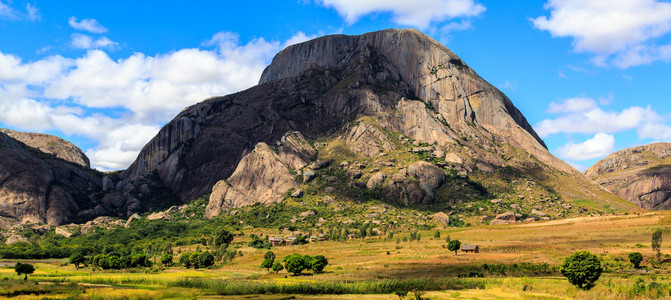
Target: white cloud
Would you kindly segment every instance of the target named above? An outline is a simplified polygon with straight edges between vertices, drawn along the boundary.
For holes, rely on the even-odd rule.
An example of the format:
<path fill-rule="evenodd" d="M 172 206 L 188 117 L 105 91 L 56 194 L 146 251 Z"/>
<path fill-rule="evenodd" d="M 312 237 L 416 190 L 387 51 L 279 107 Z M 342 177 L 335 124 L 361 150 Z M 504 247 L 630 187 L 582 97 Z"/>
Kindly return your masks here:
<path fill-rule="evenodd" d="M 430 26 L 432 22 L 441 22 L 455 18 L 464 18 L 477 16 L 484 12 L 486 8 L 482 4 L 476 3 L 472 0 L 417 0 L 413 1 L 399 0 L 371 0 L 367 1 L 353 0 L 321 0 L 321 4 L 325 6 L 334 8 L 350 24 L 357 22 L 360 18 L 371 13 L 382 12 L 390 12 L 393 16 L 393 21 L 398 24 L 412 26 L 422 29 L 426 29 Z"/>
<path fill-rule="evenodd" d="M 12 21 L 20 21 L 22 20 L 37 21 L 41 19 L 41 16 L 38 9 L 34 6 L 29 3 L 25 5 L 25 13 L 13 8 L 6 3 L 0 0 L 0 18 Z M 8 2 L 11 3 L 11 1 Z"/>
<path fill-rule="evenodd" d="M 104 33 L 108 31 L 108 29 L 99 23 L 94 19 L 84 19 L 78 22 L 76 17 L 73 16 L 68 19 L 68 24 L 73 28 L 77 30 L 86 31 L 92 33 Z"/>
<path fill-rule="evenodd" d="M 101 37 L 97 39 L 93 39 L 93 38 L 87 35 L 76 33 L 71 35 L 72 40 L 71 44 L 74 48 L 83 49 L 101 49 L 106 48 L 113 49 L 117 47 L 118 43 L 112 41 L 106 37 Z"/>
<path fill-rule="evenodd" d="M 576 143 L 570 142 L 563 146 L 559 147 L 556 151 L 560 157 L 571 160 L 578 161 L 582 161 L 606 156 L 614 152 L 615 148 L 615 139 L 613 135 L 604 133 L 596 133 L 593 137 L 581 143 Z"/>
<path fill-rule="evenodd" d="M 647 123 L 640 127 L 637 131 L 640 138 L 648 138 L 657 141 L 671 141 L 671 126 L 662 123 L 658 123 Z"/>
<path fill-rule="evenodd" d="M 550 104 L 547 111 L 556 114 L 560 115 L 556 118 L 543 120 L 533 127 L 541 137 L 546 137 L 553 134 L 560 133 L 585 133 L 589 134 L 598 132 L 613 133 L 625 130 L 635 129 L 647 123 L 654 122 L 659 122 L 662 118 L 649 106 L 645 107 L 635 106 L 630 107 L 618 112 L 612 112 L 604 111 L 597 105 L 597 101 L 587 98 L 571 98 L 559 103 L 553 102 Z"/>
<path fill-rule="evenodd" d="M 613 65 L 620 68 L 646 64 L 659 60 L 668 61 L 671 57 L 671 45 L 656 46 L 656 40 L 671 31 L 671 3 L 654 0 L 550 0 L 545 4 L 545 8 L 550 10 L 550 16 L 541 16 L 531 20 L 534 26 L 539 29 L 548 31 L 555 37 L 569 37 L 573 39 L 573 47 L 576 52 L 588 52 L 594 54 L 593 62 L 598 65 Z"/>
<path fill-rule="evenodd" d="M 598 107 L 596 101 L 590 98 L 580 97 L 572 98 L 566 99 L 562 102 L 558 102 L 552 101 L 549 105 L 546 111 L 549 113 L 562 113 L 579 112 L 583 112 L 591 110 Z"/>
<path fill-rule="evenodd" d="M 119 169 L 127 167 L 134 160 L 141 149 L 158 131 L 163 124 L 185 107 L 212 96 L 229 94 L 255 85 L 268 62 L 283 46 L 310 38 L 303 33 L 298 33 L 283 43 L 257 38 L 245 44 L 240 43 L 236 34 L 221 32 L 203 44 L 214 46 L 211 50 L 199 49 L 184 49 L 164 54 L 152 56 L 136 53 L 128 57 L 115 60 L 102 50 L 88 50 L 85 55 L 74 59 L 52 56 L 34 62 L 23 62 L 21 58 L 0 52 L 0 123 L 18 130 L 43 131 L 56 130 L 70 136 L 77 136 L 92 141 L 96 146 L 85 150 L 94 167 L 104 169 Z"/>
<path fill-rule="evenodd" d="M 41 19 L 41 15 L 38 9 L 34 6 L 29 3 L 27 3 L 25 9 L 26 7 L 26 14 L 27 18 L 31 21 L 36 21 Z"/>

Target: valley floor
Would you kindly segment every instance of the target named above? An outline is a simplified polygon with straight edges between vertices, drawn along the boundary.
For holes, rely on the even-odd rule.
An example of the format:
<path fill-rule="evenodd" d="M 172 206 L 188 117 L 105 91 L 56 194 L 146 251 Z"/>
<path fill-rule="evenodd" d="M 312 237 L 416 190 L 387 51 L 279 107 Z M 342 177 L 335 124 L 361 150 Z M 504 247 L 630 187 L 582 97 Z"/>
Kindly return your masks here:
<path fill-rule="evenodd" d="M 440 237 L 434 237 L 435 230 L 423 232 L 420 241 L 402 241 L 408 234 L 397 234 L 392 238 L 377 237 L 339 242 L 326 241 L 297 246 L 273 247 L 278 260 L 289 254 L 325 255 L 329 261 L 324 273 L 293 276 L 285 271 L 275 274 L 259 267 L 266 250 L 243 246 L 236 249 L 244 255 L 234 259 L 232 263 L 215 268 L 198 270 L 173 267 L 161 270 L 102 271 L 89 268 L 77 269 L 58 260 L 34 261 L 36 270 L 25 283 L 12 269 L 14 261 L 0 261 L 0 296 L 16 299 L 68 298 L 75 299 L 149 299 L 153 298 L 242 299 L 355 299 L 398 299 L 389 286 L 424 286 L 428 289 L 417 291 L 423 298 L 440 299 L 582 299 L 671 298 L 671 270 L 665 264 L 652 266 L 651 232 L 660 227 L 667 233 L 671 220 L 671 210 L 630 215 L 589 217 L 523 224 L 440 229 Z M 599 256 L 605 271 L 593 289 L 585 292 L 574 287 L 556 271 L 562 259 L 577 250 L 587 250 Z M 445 248 L 447 236 L 467 244 L 479 245 L 481 253 L 454 253 Z M 633 269 L 627 257 L 630 252 L 641 252 L 644 258 L 641 268 Z M 671 242 L 662 243 L 662 254 L 671 254 Z M 278 290 L 295 292 L 279 295 L 265 293 Z M 415 299 L 413 292 L 408 288 L 408 299 Z M 373 292 L 386 289 L 386 294 Z"/>

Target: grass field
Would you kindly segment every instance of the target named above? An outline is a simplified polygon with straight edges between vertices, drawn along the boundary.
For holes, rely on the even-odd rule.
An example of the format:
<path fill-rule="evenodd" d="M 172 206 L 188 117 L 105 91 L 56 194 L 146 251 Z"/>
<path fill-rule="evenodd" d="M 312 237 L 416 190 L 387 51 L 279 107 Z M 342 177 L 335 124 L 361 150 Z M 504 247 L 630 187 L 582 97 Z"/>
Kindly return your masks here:
<path fill-rule="evenodd" d="M 667 233 L 671 219 L 671 211 L 629 215 L 589 217 L 521 224 L 440 229 L 440 238 L 434 238 L 435 230 L 423 232 L 420 241 L 402 242 L 403 234 L 397 234 L 392 238 L 377 237 L 339 242 L 327 241 L 298 246 L 273 247 L 278 260 L 289 254 L 325 255 L 330 261 L 324 273 L 293 276 L 285 271 L 275 274 L 258 267 L 266 250 L 243 246 L 237 249 L 243 253 L 229 264 L 209 269 L 196 270 L 177 267 L 160 270 L 103 271 L 86 268 L 78 270 L 62 261 L 33 261 L 37 271 L 25 282 L 13 272 L 13 261 L 2 261 L 0 269 L 0 296 L 15 299 L 71 298 L 78 299 L 151 299 L 156 298 L 193 299 L 285 299 L 290 296 L 299 299 L 395 299 L 394 290 L 416 290 L 424 299 L 576 299 L 671 298 L 671 274 L 666 266 L 651 267 L 650 261 L 655 256 L 650 244 L 652 231 L 660 227 Z M 577 250 L 587 250 L 601 257 L 605 272 L 592 290 L 584 291 L 574 288 L 556 270 L 562 259 Z M 482 252 L 456 255 L 445 248 L 447 235 L 464 243 L 479 245 Z M 634 251 L 644 254 L 643 266 L 636 270 L 628 263 L 627 254 Z M 671 253 L 670 242 L 662 243 L 662 253 Z M 408 299 L 416 299 L 411 291 Z"/>

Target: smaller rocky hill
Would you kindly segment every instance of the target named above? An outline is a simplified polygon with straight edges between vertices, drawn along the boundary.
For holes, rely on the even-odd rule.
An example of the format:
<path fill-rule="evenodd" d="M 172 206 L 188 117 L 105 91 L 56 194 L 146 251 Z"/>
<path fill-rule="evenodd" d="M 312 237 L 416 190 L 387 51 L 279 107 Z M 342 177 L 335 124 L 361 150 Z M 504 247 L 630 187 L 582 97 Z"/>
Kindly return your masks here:
<path fill-rule="evenodd" d="M 611 154 L 584 172 L 587 176 L 602 186 L 620 197 L 641 207 L 650 210 L 662 210 L 671 208 L 671 143 L 656 143 L 647 145 L 630 148 Z"/>
<path fill-rule="evenodd" d="M 39 133 L 19 132 L 8 129 L 0 128 L 0 132 L 4 133 L 10 137 L 42 152 L 53 155 L 64 160 L 86 167 L 90 167 L 90 161 L 83 151 L 70 142 L 55 136 Z"/>

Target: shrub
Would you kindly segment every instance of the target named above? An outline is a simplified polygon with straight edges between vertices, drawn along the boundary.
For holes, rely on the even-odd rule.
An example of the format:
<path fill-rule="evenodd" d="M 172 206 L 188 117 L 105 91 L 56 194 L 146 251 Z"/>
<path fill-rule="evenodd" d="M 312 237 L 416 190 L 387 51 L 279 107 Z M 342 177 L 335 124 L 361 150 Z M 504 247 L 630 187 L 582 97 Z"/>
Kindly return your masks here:
<path fill-rule="evenodd" d="M 643 257 L 641 253 L 637 252 L 632 252 L 634 253 L 628 253 L 630 254 L 628 256 L 629 260 L 635 268 L 638 268 L 643 259 Z"/>
<path fill-rule="evenodd" d="M 222 247 L 227 248 L 230 243 L 232 242 L 234 237 L 232 233 L 227 230 L 223 229 L 222 229 L 217 232 L 217 233 L 214 240 L 214 243 L 217 248 Z"/>
<path fill-rule="evenodd" d="M 173 262 L 173 255 L 170 253 L 165 253 L 161 255 L 160 259 L 161 263 L 165 266 L 171 266 Z"/>
<path fill-rule="evenodd" d="M 191 254 L 187 253 L 184 253 L 183 255 L 182 253 L 179 259 L 179 264 L 187 268 L 191 267 Z"/>
<path fill-rule="evenodd" d="M 594 282 L 598 280 L 603 271 L 600 260 L 594 255 L 587 251 L 578 251 L 564 259 L 559 271 L 567 278 L 571 284 L 575 285 L 584 290 L 588 290 L 594 286 Z"/>

